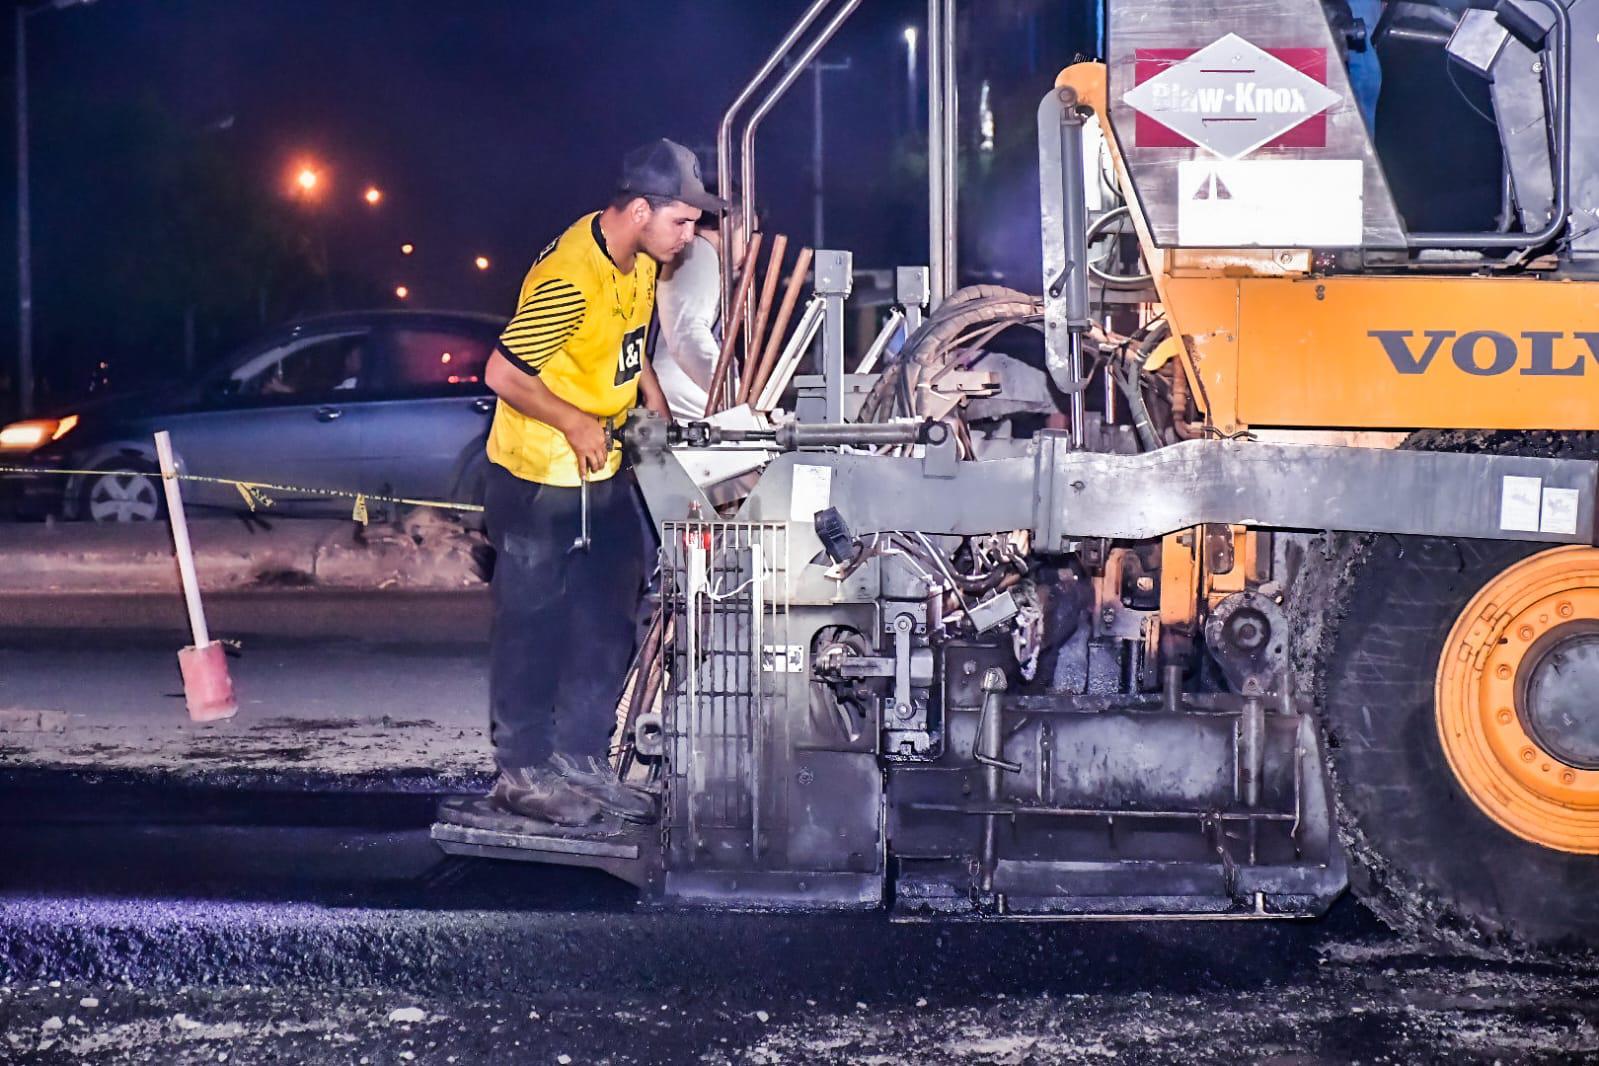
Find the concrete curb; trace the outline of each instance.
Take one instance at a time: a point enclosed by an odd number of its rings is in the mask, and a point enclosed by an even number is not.
[[[236,519],[203,519],[189,523],[202,591],[236,591],[303,586],[348,589],[451,590],[483,585],[472,551],[483,539],[446,520],[424,517],[398,527],[389,524],[361,527],[350,521],[272,519],[269,529],[253,528]],[[180,587],[169,531],[164,523],[111,526],[58,523],[0,526],[0,594],[175,592]]]

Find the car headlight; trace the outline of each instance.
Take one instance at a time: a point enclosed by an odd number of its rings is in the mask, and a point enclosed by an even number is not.
[[[60,439],[75,428],[79,420],[77,415],[73,414],[59,419],[33,419],[12,423],[0,430],[0,451],[24,452],[34,450],[47,443]]]

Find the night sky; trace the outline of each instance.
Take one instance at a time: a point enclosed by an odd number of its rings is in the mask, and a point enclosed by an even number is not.
[[[713,159],[715,126],[726,105],[806,4],[801,0],[602,0],[579,4],[521,0],[100,0],[29,18],[36,360],[44,401],[71,399],[106,361],[112,388],[185,371],[187,319],[194,323],[193,365],[200,369],[268,326],[327,310],[401,305],[393,290],[405,284],[411,305],[509,313],[525,266],[569,222],[608,198],[622,152],[655,136],[671,136]],[[962,277],[1038,289],[1035,107],[1058,69],[1095,49],[1094,4],[1074,0],[961,0]],[[852,249],[858,269],[926,262],[924,103],[907,86],[905,27],[923,27],[927,0],[874,0],[861,6],[822,58],[851,68],[826,75],[826,246]],[[1498,172],[1491,128],[1473,126],[1435,56],[1395,56],[1385,78],[1377,135],[1402,210],[1436,229],[1439,210],[1468,226],[1492,211],[1495,183],[1447,180],[1460,172]],[[805,76],[761,129],[758,190],[766,229],[811,244],[811,84]],[[0,416],[15,387],[14,139],[0,143],[0,249]],[[990,82],[997,148],[975,153],[977,88]],[[303,160],[326,175],[319,203],[292,198],[291,176]],[[1458,131],[1444,151],[1409,132],[1439,125]],[[917,47],[916,90],[925,92],[926,34]],[[360,199],[369,183],[385,194],[375,209]],[[1454,202],[1483,189],[1483,204]]]
[[[411,305],[509,311],[527,263],[566,223],[607,199],[622,152],[654,136],[672,136],[712,158],[716,123],[729,101],[805,5],[799,0],[611,0],[582,4],[513,0],[97,0],[92,6],[45,12],[29,19],[37,362],[52,393],[70,394],[83,363],[104,353],[127,374],[172,367],[183,333],[181,308],[155,323],[139,320],[132,304],[180,303],[169,291],[158,300],[115,278],[144,279],[136,256],[160,246],[176,212],[163,175],[134,179],[159,151],[138,123],[158,122],[185,152],[210,153],[231,169],[226,180],[322,243],[334,279],[321,289],[273,285],[229,311],[198,311],[199,362],[218,356],[261,323],[337,307],[394,305],[393,287],[407,285]],[[915,155],[923,103],[910,107],[903,28],[924,22],[926,0],[874,0],[857,12],[822,58],[852,66],[826,80],[827,245],[853,249],[859,267],[925,260],[925,179]],[[811,91],[807,76],[762,127],[759,191],[769,229],[810,244]],[[1018,129],[1029,124],[1038,94],[1072,51],[1044,40],[1027,10],[1067,6],[1023,1],[982,13],[1001,35],[1026,30],[1025,57],[1004,67],[1024,87],[1013,110]],[[314,208],[289,197],[292,169],[304,158],[325,168],[324,196]],[[128,296],[110,319],[83,315],[83,304],[117,299]],[[376,210],[359,199],[369,183],[385,193]],[[918,84],[925,89],[925,34],[918,53]],[[14,306],[0,320],[14,337]],[[490,257],[490,271],[473,268],[477,255]]]

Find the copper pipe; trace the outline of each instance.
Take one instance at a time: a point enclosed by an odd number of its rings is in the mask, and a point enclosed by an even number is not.
[[[726,383],[743,325],[743,312],[755,279],[757,259],[764,235],[758,232],[752,237],[743,261],[742,274],[732,306],[724,316],[724,339],[717,363],[711,377],[705,413],[707,418],[721,407],[720,398]]]
[[[768,264],[752,332],[746,345],[742,367],[742,383],[736,403],[746,403],[751,374],[755,370],[764,346],[765,336],[786,250],[787,236],[780,234],[775,236],[768,260]]]
[[[760,357],[758,369],[749,374],[740,395],[740,402],[748,402],[753,398],[758,398],[775,368],[794,310],[808,274],[814,253],[810,247],[800,249],[792,273],[765,348]]]

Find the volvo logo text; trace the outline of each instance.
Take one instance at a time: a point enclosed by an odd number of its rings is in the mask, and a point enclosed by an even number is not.
[[[1583,376],[1590,360],[1599,366],[1599,332],[1525,331],[1516,336],[1489,330],[1478,330],[1459,333],[1452,330],[1426,330],[1419,333],[1408,330],[1372,330],[1367,335],[1378,340],[1397,373],[1405,375],[1425,374],[1442,353],[1462,372],[1474,376],[1496,376],[1513,372],[1531,376]]]

